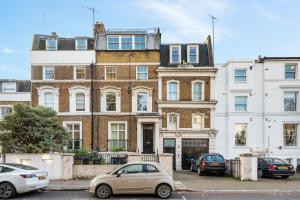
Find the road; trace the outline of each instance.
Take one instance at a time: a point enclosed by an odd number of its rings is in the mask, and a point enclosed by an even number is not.
[[[280,200],[300,200],[300,192],[174,192],[169,200],[175,199],[173,200],[186,200],[190,199],[205,200],[275,200],[273,199]],[[50,199],[59,200],[57,199],[66,200],[72,199],[85,200],[96,200],[96,198],[90,195],[89,195],[87,191],[43,191],[41,192],[35,192],[21,195],[15,198],[16,199],[29,200]],[[115,200],[120,199],[151,199],[151,200],[156,198],[152,195],[120,195],[110,198]]]

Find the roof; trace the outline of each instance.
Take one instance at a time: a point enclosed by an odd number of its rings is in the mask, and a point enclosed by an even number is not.
[[[258,63],[263,63],[265,61],[273,61],[271,60],[276,61],[287,61],[292,60],[290,61],[300,60],[300,57],[284,57],[286,56],[278,57],[268,57],[264,56],[264,57],[259,56],[257,60],[254,60]]]
[[[16,82],[16,92],[30,92],[31,90],[31,84],[30,80],[23,80],[7,79],[0,79],[0,93],[2,90],[2,82]]]
[[[88,46],[87,50],[93,50],[94,48],[94,42],[93,38],[84,36],[80,37],[68,38],[61,38],[56,36],[55,37],[58,41],[58,46],[57,50],[76,50],[75,47],[75,43],[76,39],[80,38],[84,38],[87,39],[87,46]],[[36,34],[33,36],[32,49],[33,51],[46,50],[46,40],[49,38],[53,38],[54,36],[52,35],[48,35]]]
[[[192,43],[188,44],[164,44],[160,45],[160,60],[161,66],[168,67],[176,67],[179,65],[177,64],[170,64],[170,46],[173,45],[180,45],[181,47],[181,62],[185,61],[186,63],[187,61],[187,46],[190,45],[197,45],[198,47],[198,57],[199,63],[195,64],[193,64],[194,67],[209,66],[213,66],[213,64],[210,60],[210,56],[208,44],[204,43]]]

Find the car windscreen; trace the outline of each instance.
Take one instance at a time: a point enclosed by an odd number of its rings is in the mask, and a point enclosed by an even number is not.
[[[209,155],[205,157],[205,160],[209,162],[224,162],[224,158],[222,156],[218,155]]]
[[[10,163],[6,164],[8,163],[4,164],[10,166],[25,170],[37,170],[39,169],[30,166],[21,164]]]
[[[266,158],[264,159],[266,163],[271,164],[288,164],[288,162],[277,158]]]

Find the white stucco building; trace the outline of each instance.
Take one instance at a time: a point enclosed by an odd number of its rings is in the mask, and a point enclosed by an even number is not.
[[[299,135],[300,113],[299,101],[300,83],[299,68],[300,58],[290,57],[264,57],[257,60],[230,60],[223,65],[217,65],[218,71],[216,82],[216,98],[218,102],[215,115],[215,124],[218,131],[216,139],[216,151],[223,154],[226,158],[231,159],[237,157],[242,153],[251,152],[256,152],[274,157],[286,159],[295,165],[300,163],[300,139]]]

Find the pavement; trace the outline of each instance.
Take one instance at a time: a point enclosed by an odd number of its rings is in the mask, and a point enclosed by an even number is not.
[[[206,176],[199,176],[194,172],[183,171],[181,172],[174,172],[174,176],[176,191],[197,192],[215,192],[213,191],[222,192],[228,192],[232,191],[239,192],[251,191],[270,192],[274,191],[289,192],[300,192],[300,173],[288,179],[274,178],[268,178],[260,179],[257,181],[240,181],[239,179],[230,177]],[[48,190],[55,191],[74,191],[87,190],[89,185],[90,179],[73,179],[75,180],[61,181],[50,181],[48,188]]]
[[[198,199],[205,200],[299,200],[300,194],[299,192],[257,192],[253,193],[233,192],[228,193],[224,192],[173,192],[169,200],[180,200],[195,199],[200,200]],[[91,195],[86,191],[40,191],[36,192],[33,192],[17,196],[15,199],[26,200],[51,199],[58,200],[67,200],[71,199],[84,200],[96,200],[97,198]],[[110,198],[117,200],[126,199],[143,199],[147,200],[158,199],[153,195],[116,195]]]

